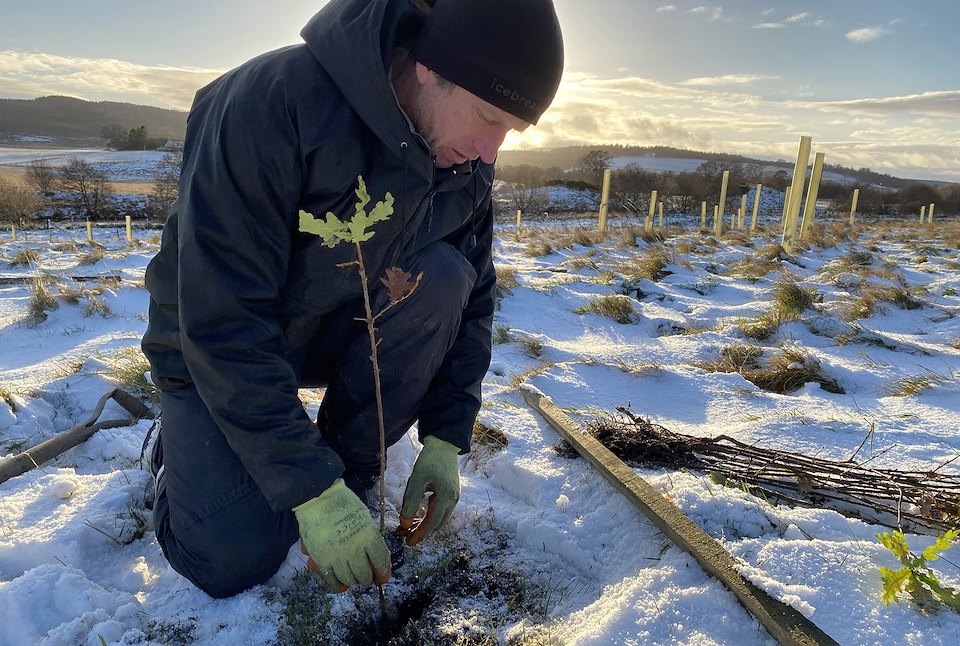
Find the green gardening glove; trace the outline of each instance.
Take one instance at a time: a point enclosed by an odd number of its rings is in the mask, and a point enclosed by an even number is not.
[[[302,548],[310,557],[310,569],[320,574],[330,588],[339,592],[358,584],[385,583],[391,576],[390,553],[368,509],[354,493],[347,487],[342,479],[338,479],[320,495],[294,508],[302,540]]]
[[[406,543],[411,546],[416,545],[429,533],[444,525],[449,519],[460,497],[460,485],[458,459],[459,448],[434,436],[427,436],[423,442],[423,447],[415,463],[405,489],[400,517],[399,533],[407,537]],[[414,517],[419,509],[422,498],[426,492],[433,492],[428,501],[426,514],[422,517]]]

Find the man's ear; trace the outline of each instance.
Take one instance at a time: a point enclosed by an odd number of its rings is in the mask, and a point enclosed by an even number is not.
[[[415,72],[418,83],[422,86],[426,85],[431,80],[434,75],[432,70],[419,62],[415,62]]]

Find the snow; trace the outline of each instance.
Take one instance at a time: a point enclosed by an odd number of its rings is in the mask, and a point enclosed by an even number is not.
[[[99,149],[48,149],[4,147],[0,146],[0,166],[22,167],[34,160],[43,159],[52,167],[64,166],[73,159],[81,159],[107,174],[109,180],[122,182],[143,181],[154,181],[159,164],[168,153],[156,150],[146,151],[115,151]]]
[[[518,283],[502,300],[494,324],[506,328],[506,342],[496,345],[484,384],[480,422],[507,438],[503,450],[481,449],[461,459],[462,497],[448,528],[407,553],[429,559],[447,541],[476,554],[488,549],[491,530],[504,537],[507,547],[495,551],[498,564],[551,591],[544,617],[496,625],[499,641],[536,636],[566,644],[773,644],[773,640],[723,586],[662,534],[584,460],[558,456],[559,436],[522,401],[520,382],[539,389],[579,421],[622,404],[675,432],[703,436],[728,435],[744,442],[831,459],[846,459],[869,437],[859,456],[877,467],[931,471],[960,453],[958,374],[960,367],[960,281],[956,236],[934,239],[929,228],[867,229],[831,247],[810,247],[784,265],[802,285],[816,288],[824,301],[762,343],[769,355],[781,344],[796,345],[816,358],[847,393],[827,393],[814,382],[787,396],[763,391],[737,374],[712,373],[702,366],[728,344],[745,342],[736,321],[767,311],[777,274],[737,277],[724,269],[773,242],[776,236],[695,243],[699,233],[673,230],[666,243],[671,275],[637,282],[628,297],[637,322],[626,324],[576,309],[598,296],[616,292],[650,245],[622,246],[617,239],[591,246],[558,243],[562,225],[532,222],[521,241],[506,224],[494,244],[500,273],[512,271]],[[229,599],[212,600],[170,569],[159,550],[148,509],[153,480],[139,465],[141,446],[151,421],[104,430],[52,462],[0,484],[0,644],[272,644],[283,637],[284,611],[305,563],[295,546],[274,580]],[[0,456],[9,457],[88,418],[101,394],[115,383],[117,360],[135,350],[145,329],[148,297],[142,285],[144,268],[157,249],[157,235],[138,231],[138,244],[129,246],[110,230],[98,232],[107,254],[94,265],[79,265],[81,230],[0,242]],[[776,506],[696,472],[638,468],[642,476],[734,555],[746,579],[798,610],[841,644],[956,644],[960,638],[960,616],[945,610],[936,616],[922,614],[906,600],[886,607],[881,600],[879,566],[898,567],[874,535],[887,529],[825,509]],[[91,290],[73,305],[60,295],[59,306],[34,328],[22,322],[34,287],[13,279],[49,275],[52,295],[60,284],[95,289],[99,281],[74,282],[70,276],[122,276],[100,286],[109,314],[84,316]],[[883,269],[894,269],[925,306],[909,311],[886,303],[867,318],[846,322],[839,315],[862,280],[894,285]],[[395,509],[419,446],[414,433],[389,450],[387,501]],[[357,617],[377,603],[375,589],[328,597],[331,617]],[[942,584],[960,586],[960,548],[953,546],[934,565]],[[449,618],[444,634],[491,630],[467,611]],[[929,388],[909,396],[891,396],[891,383],[916,376],[933,377]],[[845,255],[871,250],[873,274],[865,276],[841,264]],[[35,249],[40,259],[33,265],[13,266],[8,262],[22,249]],[[535,236],[554,241],[548,256],[528,255]],[[403,591],[403,568],[385,588],[388,598]],[[907,534],[914,552],[932,544],[933,537]],[[316,414],[317,393],[303,391],[308,413]],[[464,598],[462,608],[482,608],[483,598]],[[101,418],[125,416],[111,404]],[[570,262],[589,256],[597,268]]]

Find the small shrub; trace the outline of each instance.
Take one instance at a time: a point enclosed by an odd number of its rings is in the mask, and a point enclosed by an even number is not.
[[[497,345],[504,344],[509,342],[509,335],[510,329],[507,325],[498,324],[493,327],[492,341],[493,345]]]
[[[113,316],[112,310],[107,302],[102,298],[95,296],[91,296],[88,300],[83,314],[85,317],[98,316],[102,318],[107,318]]]
[[[618,294],[608,294],[592,299],[585,305],[578,307],[575,311],[580,314],[587,313],[591,313],[610,318],[621,324],[628,324],[635,321],[636,315],[631,299],[626,296]]]
[[[874,314],[874,308],[875,300],[871,298],[861,296],[854,299],[842,309],[841,316],[843,320],[848,322],[870,317]]]

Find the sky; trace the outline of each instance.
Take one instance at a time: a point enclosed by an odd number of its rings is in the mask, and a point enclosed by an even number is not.
[[[507,139],[505,148],[613,143],[655,145],[744,154],[769,159],[795,159],[800,135],[812,135],[815,152],[825,152],[827,162],[910,177],[960,182],[960,44],[954,32],[960,21],[960,4],[954,0],[877,0],[741,1],[724,4],[630,0],[555,0],[566,46],[565,74],[556,101],[537,127]],[[24,99],[53,94],[188,109],[195,91],[219,74],[265,51],[300,41],[299,29],[324,2],[320,0],[232,0],[137,2],[114,0],[4,0],[0,28],[0,97]]]

